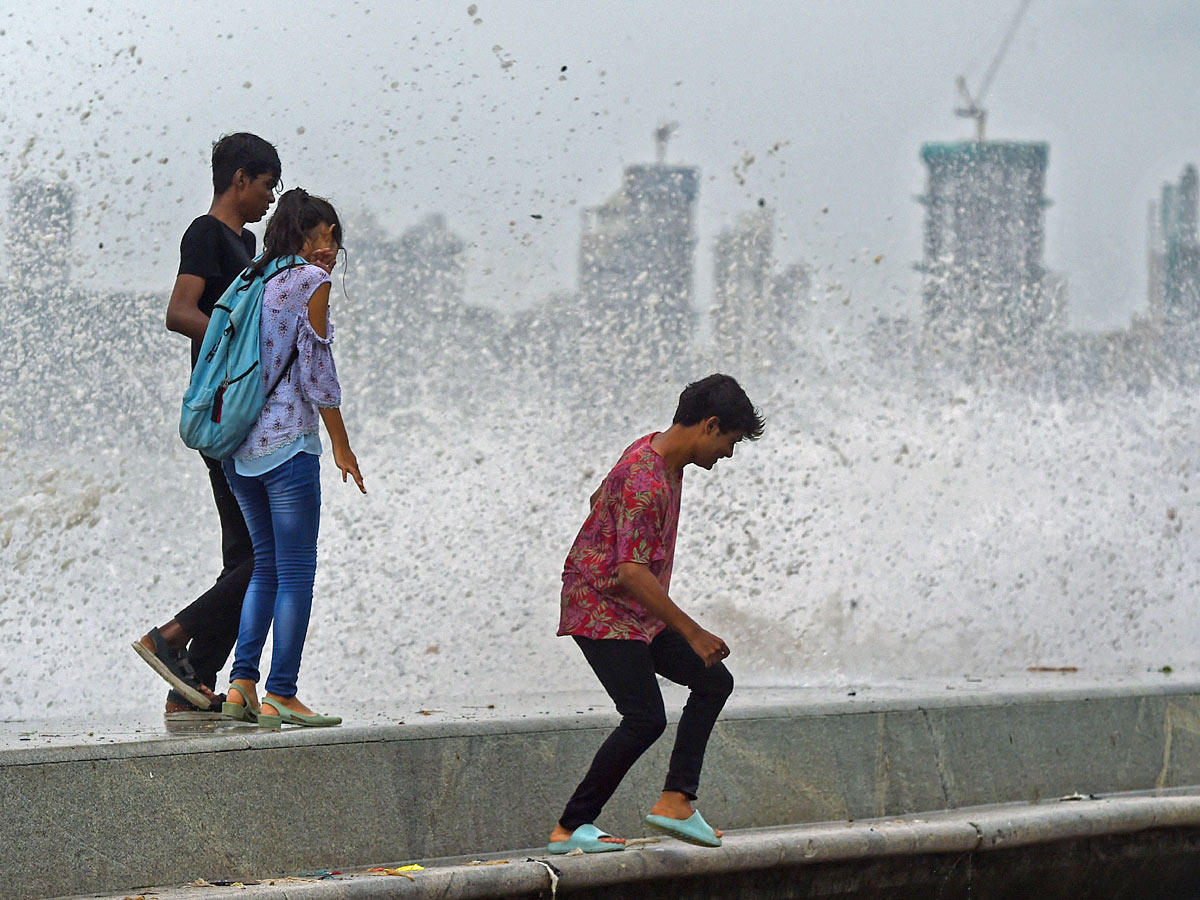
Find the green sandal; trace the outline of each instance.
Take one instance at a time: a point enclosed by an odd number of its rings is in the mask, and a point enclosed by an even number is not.
[[[286,708],[278,706],[270,700],[264,700],[279,711],[279,715],[272,715],[259,712],[257,720],[260,728],[280,731],[283,723],[311,727],[329,727],[339,725],[342,721],[341,717],[316,714],[301,714]]]
[[[231,684],[230,689],[237,689],[245,703],[241,704],[232,703],[228,699],[222,704],[221,713],[224,718],[240,721],[253,723],[258,720],[258,710],[250,705],[246,694],[237,684]]]

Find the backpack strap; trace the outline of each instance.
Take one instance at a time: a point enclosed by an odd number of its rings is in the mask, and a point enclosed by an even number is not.
[[[273,273],[261,279],[264,286],[273,279],[288,270],[300,267],[309,263],[303,261],[277,267]],[[242,291],[248,289],[255,279],[247,276],[250,270],[249,267],[238,276],[242,283],[238,285],[238,291]],[[228,310],[228,308],[223,306],[220,308]]]
[[[265,284],[279,275],[288,270],[308,265],[306,262],[299,262],[280,267],[268,277],[264,281]]]
[[[286,375],[288,375],[291,367],[298,357],[298,347],[294,347],[288,361],[268,390],[264,393],[264,399],[271,397]]]
[[[269,276],[263,280],[263,286],[277,276],[290,269],[296,268],[308,264],[302,262],[286,265],[279,268]],[[233,311],[231,307],[218,302],[214,304],[214,309],[220,309],[228,315],[232,315]],[[247,279],[243,284],[238,286],[238,291],[246,290],[253,282],[253,279]],[[232,336],[234,332],[234,327],[231,322],[227,327],[228,334]],[[244,273],[238,277],[243,279]]]
[[[264,395],[265,398],[269,398],[279,386],[285,376],[289,375],[291,367],[298,357],[298,347],[294,347],[288,361],[268,390]],[[293,263],[279,268],[264,280],[264,285],[277,276],[288,270],[300,267],[309,263],[302,261],[297,263]]]

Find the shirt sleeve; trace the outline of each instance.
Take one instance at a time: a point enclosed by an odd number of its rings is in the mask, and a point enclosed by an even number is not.
[[[325,338],[318,335],[310,322],[308,314],[308,300],[320,285],[330,281],[328,274],[315,267],[305,267],[301,286],[304,298],[302,309],[298,314],[297,331],[298,366],[300,375],[299,390],[301,397],[320,408],[340,407],[341,393],[332,351],[334,328],[331,319],[327,316]],[[309,269],[314,269],[316,274],[309,276]]]
[[[615,563],[631,562],[646,565],[666,559],[663,537],[669,493],[668,486],[651,473],[631,471],[627,475],[618,493],[614,490],[616,545]]]
[[[197,276],[206,279],[218,277],[221,273],[221,269],[218,242],[221,236],[206,217],[200,217],[191,224],[184,234],[180,246],[180,263],[178,274]]]

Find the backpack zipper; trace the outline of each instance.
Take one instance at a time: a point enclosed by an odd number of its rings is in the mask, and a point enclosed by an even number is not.
[[[210,414],[211,421],[220,424],[223,405],[223,398],[227,388],[231,385],[241,380],[249,375],[258,367],[258,363],[254,362],[245,372],[233,379],[226,379],[222,381],[214,395],[212,410]]]

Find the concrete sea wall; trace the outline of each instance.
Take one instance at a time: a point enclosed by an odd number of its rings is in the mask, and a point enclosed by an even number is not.
[[[239,732],[169,739],[158,736],[114,745],[0,750],[0,867],[2,900],[120,890],[206,878],[256,878],[322,869],[467,855],[542,844],[568,793],[616,717],[592,713],[476,722],[438,722],[271,733]],[[1142,791],[1200,784],[1200,685],[895,697],[877,701],[807,702],[800,691],[794,703],[730,709],[717,725],[706,764],[703,806],[707,819],[731,829],[864,819],[1081,794]],[[661,787],[671,731],[634,769],[600,820],[606,829],[632,837],[642,833],[640,818]]]

